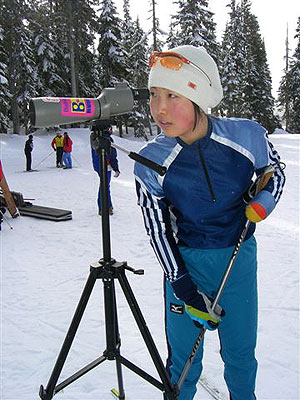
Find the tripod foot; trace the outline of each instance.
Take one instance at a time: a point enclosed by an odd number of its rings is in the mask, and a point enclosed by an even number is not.
[[[47,392],[44,388],[43,385],[41,385],[39,391],[39,395],[42,400],[48,400],[52,399],[53,395],[47,394]]]

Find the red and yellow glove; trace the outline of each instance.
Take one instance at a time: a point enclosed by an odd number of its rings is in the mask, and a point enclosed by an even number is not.
[[[275,200],[271,193],[265,190],[259,192],[247,206],[245,211],[247,219],[255,223],[259,222],[265,219],[273,210],[275,206]]]

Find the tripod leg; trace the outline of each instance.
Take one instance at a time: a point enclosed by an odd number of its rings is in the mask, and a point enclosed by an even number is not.
[[[118,275],[118,279],[123,290],[125,296],[138,326],[142,335],[151,357],[164,386],[167,398],[177,399],[177,394],[176,390],[170,380],[170,378],[162,361],[158,351],[143,316],[126,276],[123,269]]]
[[[103,279],[104,289],[104,303],[105,315],[106,327],[107,357],[110,360],[114,360],[116,352],[115,351],[120,342],[117,321],[117,315],[116,304],[114,279]]]
[[[116,358],[116,366],[118,383],[119,395],[119,399],[121,400],[125,400],[125,394],[123,382],[122,370],[122,366],[120,361],[120,357],[118,355]]]
[[[41,385],[39,396],[44,400],[51,400],[55,393],[55,387],[61,372],[75,336],[87,304],[96,280],[92,271],[89,276],[82,294],[70,326],[66,336],[60,352],[53,370],[46,388],[45,390]]]
[[[125,397],[124,387],[122,373],[122,368],[120,360],[120,338],[118,326],[117,312],[115,290],[114,279],[103,279],[104,289],[104,304],[105,310],[106,332],[107,350],[106,348],[105,355],[108,360],[116,360],[116,366],[118,383],[119,395],[119,399],[123,400]]]

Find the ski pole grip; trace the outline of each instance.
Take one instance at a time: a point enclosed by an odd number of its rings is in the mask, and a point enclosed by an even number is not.
[[[263,190],[268,183],[270,179],[274,174],[274,170],[275,172],[273,165],[270,165],[266,167],[263,172],[259,177],[257,181],[257,184],[255,190],[255,195],[259,193],[262,189]]]
[[[132,152],[131,151],[128,155],[130,158],[142,164],[158,173],[161,176],[165,175],[167,168],[142,156],[136,153]]]

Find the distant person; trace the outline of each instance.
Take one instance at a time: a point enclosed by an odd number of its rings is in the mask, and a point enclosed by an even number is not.
[[[26,171],[32,171],[31,165],[32,163],[32,153],[31,155],[33,148],[33,136],[31,133],[28,137],[27,141],[25,142],[24,153],[25,151],[26,161]]]
[[[110,152],[107,156],[107,167],[108,189],[109,215],[113,215],[113,206],[110,192],[110,188],[111,174],[113,170],[115,172],[114,177],[118,177],[120,174],[117,156],[117,152],[115,148],[111,147]],[[97,152],[93,147],[92,150],[92,158],[94,170],[98,173],[100,179],[100,174],[99,163],[100,157]],[[101,183],[99,183],[98,198],[97,203],[98,201],[98,211],[99,215],[102,215],[101,196]],[[105,133],[102,135],[107,138],[112,142],[114,141],[111,137],[112,130],[111,128],[103,132]]]
[[[63,143],[63,159],[64,169],[71,169],[72,167],[72,155],[71,157],[72,149],[72,145],[73,143],[67,132],[64,132]]]
[[[58,132],[56,136],[53,139],[51,143],[51,145],[54,151],[56,151],[56,167],[59,168],[63,167],[62,159],[63,153],[63,143],[64,139],[60,132]]]

